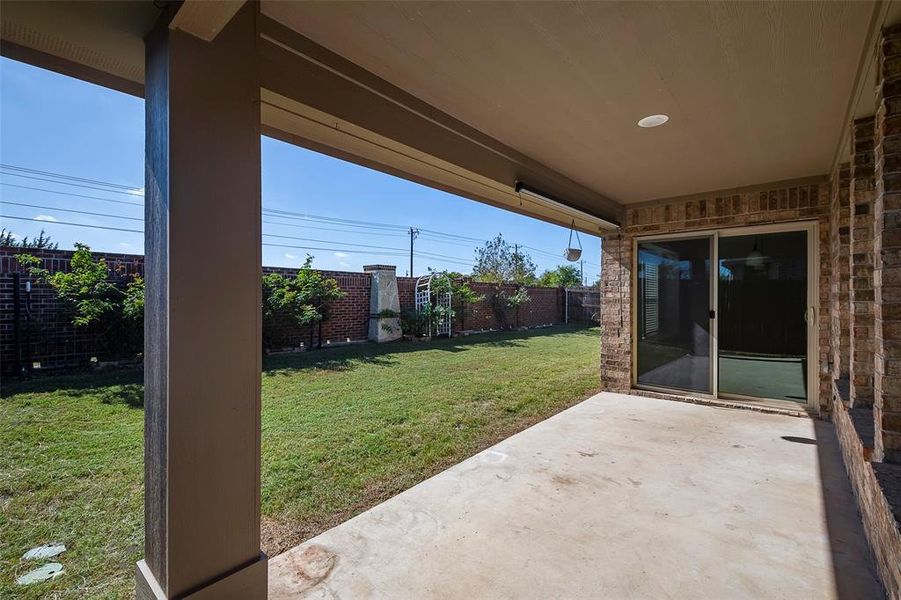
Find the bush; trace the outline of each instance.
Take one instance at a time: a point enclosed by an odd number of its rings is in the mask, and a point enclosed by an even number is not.
[[[263,349],[268,350],[285,346],[288,338],[284,328],[285,324],[309,327],[310,341],[312,347],[313,328],[328,318],[330,306],[333,302],[344,297],[345,293],[339,288],[335,279],[326,278],[319,272],[312,269],[312,256],[308,255],[303,266],[293,278],[277,274],[267,274],[262,279],[263,317]]]
[[[119,272],[112,272],[103,258],[94,259],[88,245],[76,243],[76,248],[70,260],[70,271],[51,273],[42,267],[41,258],[26,254],[17,255],[17,261],[27,267],[31,276],[54,289],[62,303],[64,315],[75,328],[95,335],[100,345],[99,360],[110,360],[133,357],[143,350],[144,294],[144,280],[138,276],[129,277]]]

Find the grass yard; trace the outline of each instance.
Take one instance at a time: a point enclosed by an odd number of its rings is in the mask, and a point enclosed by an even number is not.
[[[266,359],[262,387],[262,501],[264,549],[272,556],[362,511],[490,445],[581,400],[598,388],[599,330],[556,328],[523,332],[488,334],[427,343],[366,344]],[[4,381],[0,406],[0,584],[0,597],[124,597],[132,592],[134,564],[143,554],[143,390],[140,371],[120,371],[45,378],[23,383]],[[67,571],[56,581],[17,588],[15,578],[38,565],[19,560],[30,547],[50,541],[64,542],[69,550],[58,558]]]

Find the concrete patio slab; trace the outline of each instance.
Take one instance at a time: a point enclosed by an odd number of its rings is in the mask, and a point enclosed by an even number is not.
[[[607,393],[602,393],[494,446],[270,561],[270,598],[750,598],[872,599],[882,597],[831,424],[820,421]]]

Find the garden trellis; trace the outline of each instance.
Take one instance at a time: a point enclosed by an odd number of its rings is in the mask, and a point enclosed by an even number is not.
[[[427,314],[427,330],[425,334],[429,337],[433,335],[439,336],[444,335],[451,337],[452,333],[452,320],[453,316],[451,282],[446,272],[432,272],[417,279],[415,290],[415,308],[417,312]]]

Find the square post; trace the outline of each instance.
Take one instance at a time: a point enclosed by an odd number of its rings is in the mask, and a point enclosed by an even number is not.
[[[145,487],[145,557],[137,567],[137,598],[266,598],[267,558],[260,551],[261,225],[260,154],[259,4],[249,1],[209,43],[168,26],[173,14],[165,15],[146,39],[146,164]]]

